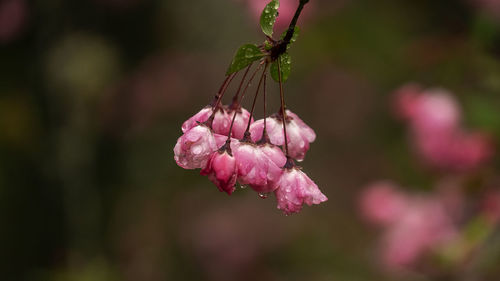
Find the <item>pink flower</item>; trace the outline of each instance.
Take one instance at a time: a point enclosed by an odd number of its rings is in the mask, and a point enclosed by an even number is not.
[[[316,136],[315,132],[307,125],[295,114],[289,110],[286,110],[287,118],[286,127],[288,140],[289,156],[299,161],[303,160],[309,148],[309,144],[315,140]],[[282,119],[277,114],[271,117],[266,119],[267,130],[271,143],[277,145],[284,145],[284,141],[283,124]],[[253,141],[261,140],[264,124],[263,119],[254,122],[251,126],[250,130]]]
[[[313,204],[320,204],[320,203],[328,200],[328,198],[321,192],[316,184],[303,172],[298,167],[294,167],[289,169],[285,169],[278,184],[278,187],[275,193],[278,203],[278,209],[282,210],[286,215],[298,212],[301,210],[304,203],[310,206]]]
[[[275,145],[283,145],[284,143],[283,124],[278,116],[274,115],[266,118],[266,130],[268,134],[270,142]],[[264,119],[260,119],[252,123],[250,127],[251,138],[255,142],[259,141],[262,137],[264,126]]]
[[[455,98],[447,91],[440,89],[436,89],[423,91],[418,85],[408,84],[396,92],[396,108],[399,115],[408,121],[416,150],[426,163],[438,169],[462,172],[475,169],[492,156],[493,150],[487,137],[479,133],[471,133],[464,130],[460,125],[461,111]]]
[[[193,116],[191,117],[182,124],[182,132],[184,133],[191,129],[192,128],[198,125],[198,122],[202,123],[206,121],[211,115],[213,111],[212,110],[212,106],[206,106],[201,110]]]
[[[207,175],[210,180],[218,187],[221,192],[227,192],[230,196],[235,189],[235,185],[237,177],[237,171],[236,160],[230,152],[226,149],[222,149],[212,154],[208,162],[206,167],[201,171],[201,175]]]
[[[236,109],[236,115],[232,130],[232,137],[239,139],[242,139],[246,130],[250,117],[250,113],[245,109],[240,107],[239,109]],[[229,110],[228,113],[231,122],[234,114],[234,110]],[[253,117],[251,122],[252,123],[253,121]]]
[[[275,162],[280,157],[275,155],[277,152],[276,150],[272,151],[266,148],[264,149],[260,146],[252,143],[240,142],[240,143],[233,152],[236,159],[236,162],[238,174],[238,182],[243,185],[248,185],[257,192],[262,193],[268,193],[273,191],[277,188],[277,184],[282,173],[282,169]]]
[[[224,107],[219,107],[216,111],[212,125],[212,129],[214,133],[225,135],[228,135],[229,130],[231,121],[231,118]],[[213,111],[211,106],[207,106],[183,123],[182,127],[182,131],[185,132],[190,129],[199,124],[198,123],[202,123],[208,120],[211,115],[212,115]]]
[[[390,182],[377,182],[365,189],[361,195],[360,205],[363,216],[374,223],[385,225],[395,222],[406,208],[408,203],[406,196],[397,190],[397,186]]]
[[[217,109],[212,125],[212,129],[215,134],[228,135],[234,112],[234,110],[230,110],[225,106],[221,106]],[[250,117],[250,113],[244,108],[238,109],[232,131],[232,137],[240,139],[242,138],[247,126]],[[212,115],[213,111],[211,106],[207,106],[183,123],[182,127],[182,131],[185,132],[198,124],[198,122],[202,123],[208,120],[211,115]]]
[[[382,242],[382,254],[383,262],[390,268],[397,268],[403,266],[411,266],[421,257],[425,254],[436,250],[443,246],[457,235],[457,231],[451,219],[440,202],[430,198],[414,198],[409,206],[401,215],[399,219],[389,226],[384,235]]]
[[[204,168],[205,167],[213,152],[217,150],[216,140],[211,130],[206,125],[198,125],[186,131],[178,140],[174,148],[174,158],[178,165],[183,168],[188,169]]]
[[[370,220],[382,226],[384,231],[381,243],[380,253],[384,264],[389,269],[396,269],[413,266],[423,257],[441,250],[448,246],[450,241],[458,237],[458,231],[454,219],[461,219],[455,215],[460,213],[463,207],[460,193],[446,185],[440,186],[440,191],[436,196],[409,195],[397,190],[397,186],[389,182],[377,182],[369,187],[362,195],[360,200],[362,213]]]
[[[446,131],[456,129],[459,125],[461,114],[460,108],[455,98],[447,91],[443,89],[434,89],[423,91],[418,85],[410,84],[402,87],[396,94],[396,109],[402,117],[406,118],[411,124],[414,131],[428,133]]]
[[[466,133],[459,131],[457,132],[451,132],[447,133],[441,132],[434,134],[423,134],[415,135],[415,145],[422,158],[431,165],[438,168],[456,171],[466,171],[471,170],[479,166],[491,157],[493,153],[490,141],[486,136],[476,133]]]
[[[218,134],[214,133],[214,137],[216,142],[217,149],[218,148],[220,149],[226,142],[228,137],[225,135]],[[233,142],[237,140],[231,137],[231,142]],[[231,145],[233,145],[232,143]]]
[[[279,167],[283,167],[286,163],[286,157],[283,152],[280,148],[270,143],[265,143],[263,144],[258,144],[259,149],[277,166]]]

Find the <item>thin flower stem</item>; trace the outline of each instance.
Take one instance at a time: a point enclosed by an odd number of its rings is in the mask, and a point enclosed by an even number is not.
[[[279,81],[280,92],[281,108],[280,108],[283,126],[284,139],[285,149],[285,156],[289,159],[288,141],[286,127],[286,122],[287,118],[285,110],[285,103],[284,96],[282,79],[281,70],[281,64],[279,59],[277,60]]]
[[[240,100],[240,104],[241,106],[241,101],[247,90],[251,84],[257,73],[262,67],[264,62],[261,62],[259,65],[259,66],[253,73],[251,77],[248,81],[242,93],[242,96]]]
[[[237,91],[234,97],[233,98],[232,102],[229,108],[232,109],[237,109],[239,104],[238,105],[238,100],[239,94],[242,88],[242,86],[248,73],[250,69],[253,64],[252,62],[247,68],[242,78]]]
[[[258,84],[254,98],[251,109],[250,113],[250,117],[248,121],[247,127],[245,132],[245,136],[249,131],[251,122],[251,120],[253,117],[253,115],[256,103],[257,98],[259,93],[260,87],[263,81],[265,74],[267,70],[268,64],[266,63]]]
[[[212,105],[213,109],[214,109],[219,105],[222,98],[227,88],[234,78],[237,73],[234,73],[226,77],[223,83],[215,96],[215,98],[211,105]]]
[[[263,107],[264,113],[264,124],[263,135],[267,133],[267,126],[266,122],[267,116],[266,117],[267,111],[267,106],[266,91],[267,87],[266,86],[267,77],[267,73],[265,73],[264,76],[263,94],[263,98],[264,108]]]
[[[235,77],[236,73],[230,74],[232,75],[227,76],[224,82],[215,97],[214,103],[213,101],[211,105],[212,107],[212,113],[208,119],[203,123],[210,128],[212,128],[213,121],[215,117],[216,112],[225,93],[229,85]]]
[[[283,39],[276,42],[270,51],[270,56],[272,61],[276,60],[283,54],[287,51],[287,48],[290,43],[293,36],[298,19],[304,7],[309,1],[310,0],[300,0],[299,5],[290,23],[284,38]]]
[[[248,88],[251,84],[257,73],[262,67],[262,64],[260,64],[254,72],[248,81],[241,95],[241,97],[238,103],[240,107],[242,102]],[[234,109],[234,112],[228,135],[228,137],[226,141],[227,144],[228,142],[229,144],[232,133],[232,130],[235,120],[237,112],[238,107],[237,109]]]
[[[300,0],[299,5],[290,23],[289,27],[285,36],[283,40],[286,44],[289,44],[293,35],[296,24],[301,13],[305,5],[306,4],[310,1],[308,0]]]
[[[257,144],[266,144],[271,142],[267,133],[267,84],[267,71],[264,75],[264,79],[263,84],[264,82],[263,89],[263,102],[264,110],[263,108],[264,114],[264,127],[263,127],[261,139],[257,141]]]

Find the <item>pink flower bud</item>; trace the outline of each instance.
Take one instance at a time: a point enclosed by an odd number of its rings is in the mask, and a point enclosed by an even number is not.
[[[285,169],[278,184],[278,188],[275,192],[278,203],[278,209],[282,210],[286,215],[298,212],[301,210],[304,203],[310,206],[313,204],[320,204],[320,203],[328,200],[328,198],[321,192],[316,184],[303,172],[298,168],[295,167],[290,169]]]
[[[216,111],[212,125],[212,129],[214,133],[219,134],[226,135],[227,137],[230,128],[231,118],[224,107],[219,107]],[[182,131],[185,132],[190,129],[197,125],[206,121],[209,119],[213,112],[212,108],[211,106],[207,106],[200,111],[196,114],[184,122],[182,126]]]
[[[219,149],[225,144],[227,139],[227,135],[223,135],[214,133],[214,137],[216,142],[217,149],[218,147]],[[236,139],[232,138],[231,137],[231,141],[236,141]]]
[[[212,129],[214,133],[225,135],[227,136],[229,132],[230,126],[232,120],[230,115],[227,113],[227,109],[225,107],[221,107],[216,110],[216,112],[212,125]]]
[[[230,196],[235,189],[235,185],[237,177],[236,159],[226,150],[213,153],[205,168],[201,171],[201,175],[207,175],[210,180],[218,187],[221,192],[227,192]]]
[[[279,156],[274,155],[277,151],[270,151],[266,148],[265,153],[261,146],[251,143],[241,142],[233,151],[236,161],[238,173],[238,182],[243,185],[249,185],[251,188],[260,193],[268,193],[273,191],[277,188],[277,184],[283,171],[275,162]]]
[[[204,168],[213,152],[217,150],[216,140],[211,130],[206,125],[198,125],[186,131],[178,140],[174,148],[174,158],[178,165],[183,168],[188,169]]]
[[[211,106],[206,106],[201,110],[193,116],[191,117],[182,124],[182,132],[184,133],[191,129],[192,128],[198,125],[198,122],[202,123],[206,121],[211,115],[213,111]]]
[[[217,109],[212,125],[212,129],[215,134],[228,135],[234,112],[233,110],[228,110],[226,106],[221,106]],[[250,117],[250,113],[244,108],[240,108],[237,112],[235,120],[232,131],[232,137],[240,139],[243,137],[245,131]],[[182,126],[182,131],[185,132],[195,126],[208,120],[211,115],[212,115],[213,111],[211,106],[207,106],[200,111],[196,114],[184,122]]]
[[[286,114],[292,119],[287,124],[287,135],[289,139],[289,150],[290,156],[300,161],[304,160],[305,154],[309,148],[309,144],[313,142],[317,138],[314,130],[304,123],[297,115],[290,111],[286,109]]]
[[[262,144],[258,144],[259,147],[264,154],[277,166],[281,168],[282,167],[286,164],[286,157],[283,152],[280,148],[270,143],[266,143]]]
[[[270,142],[275,145],[284,145],[283,123],[275,116],[266,118],[266,128],[269,138]],[[252,123],[250,127],[251,138],[255,142],[259,141],[262,137],[264,126],[264,119],[260,119]]]
[[[237,139],[242,139],[246,130],[250,117],[250,113],[245,109],[243,108],[239,108],[241,109],[236,109],[237,111],[235,119],[232,130],[232,137],[236,138]],[[227,111],[231,122],[234,114],[234,110]],[[251,122],[252,123],[253,121],[253,117]]]
[[[309,148],[309,144],[315,140],[316,136],[315,132],[295,114],[289,110],[286,110],[287,118],[286,126],[288,140],[289,156],[299,161],[303,160]],[[280,117],[276,115],[266,119],[267,130],[271,143],[277,145],[284,145],[284,140],[283,123]],[[251,126],[250,131],[252,136],[252,140],[256,141],[261,139],[264,125],[264,120],[262,119],[254,122]]]

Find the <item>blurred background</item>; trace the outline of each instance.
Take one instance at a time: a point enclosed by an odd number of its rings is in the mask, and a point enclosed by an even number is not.
[[[463,179],[464,175],[444,175],[425,166],[416,158],[404,123],[394,116],[392,92],[408,82],[448,89],[461,106],[463,125],[488,134],[493,145],[500,135],[500,0],[379,0],[310,0],[300,21],[301,35],[290,51],[294,61],[291,76],[285,86],[288,107],[315,129],[318,137],[301,166],[328,197],[329,201],[288,217],[276,209],[275,198],[262,199],[253,191],[241,188],[229,197],[196,171],[180,169],[173,159],[173,146],[181,134],[180,124],[210,102],[224,78],[224,73],[237,47],[245,43],[264,41],[257,20],[266,1],[252,0],[171,1],[141,0],[0,0],[0,280],[329,280],[440,280],[421,273],[393,274],[379,264],[377,245],[381,230],[363,220],[358,199],[365,185],[380,179],[391,179],[412,192],[432,190],[439,178]],[[496,182],[500,161],[493,155],[485,167],[467,175],[468,183]],[[298,0],[282,0],[282,11],[276,28],[284,30]],[[491,281],[500,279],[498,254],[481,271],[483,280]],[[278,111],[278,84],[269,83],[269,111]]]

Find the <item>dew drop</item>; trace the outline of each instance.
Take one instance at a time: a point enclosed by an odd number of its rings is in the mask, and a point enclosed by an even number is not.
[[[269,196],[268,195],[267,193],[260,193],[258,194],[260,198],[265,199]]]
[[[245,52],[245,57],[247,58],[251,58],[253,57],[253,53],[251,49],[246,49]]]
[[[201,153],[203,149],[201,146],[202,145],[195,145],[191,147],[191,150],[193,154],[197,155]]]

